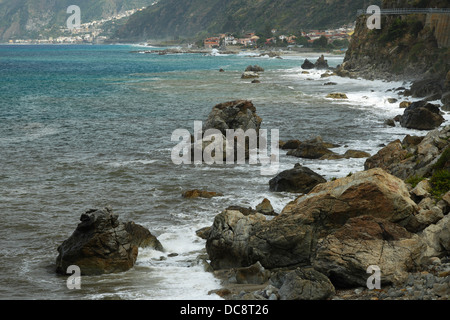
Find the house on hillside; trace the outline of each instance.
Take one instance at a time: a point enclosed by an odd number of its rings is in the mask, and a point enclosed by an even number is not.
[[[221,38],[219,37],[211,37],[204,40],[204,47],[207,48],[211,49],[214,48],[218,48],[220,45]]]

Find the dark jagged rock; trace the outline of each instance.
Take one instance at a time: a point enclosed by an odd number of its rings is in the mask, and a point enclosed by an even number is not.
[[[413,103],[405,109],[404,114],[401,116],[400,121],[401,126],[411,129],[426,130],[431,130],[436,128],[440,126],[445,120],[440,114],[440,110],[438,106],[428,103],[425,101],[418,101]]]
[[[326,59],[325,61],[324,55],[321,55],[315,63],[314,66],[315,69],[329,69],[329,67],[327,61]]]
[[[306,58],[304,62],[301,66],[301,68],[307,70],[312,69],[316,68],[315,67],[314,63],[313,63],[307,59]]]
[[[158,250],[162,250],[162,247],[158,240],[147,230],[143,227],[130,222],[126,224],[119,221],[117,215],[113,214],[112,209],[107,207],[99,210],[93,209],[87,211],[79,217],[81,221],[72,235],[58,247],[58,256],[56,260],[56,273],[65,274],[67,269],[70,265],[76,265],[80,268],[82,275],[95,275],[107,273],[113,273],[126,271],[133,267],[138,255],[138,246],[146,247],[151,246]]]
[[[281,191],[297,193],[307,193],[313,189],[317,184],[322,183],[327,181],[321,176],[310,169],[306,167],[301,166],[300,164],[296,164],[293,169],[287,170],[280,173],[275,177],[269,181],[270,189],[272,191],[281,192]]]
[[[296,149],[300,146],[302,142],[296,139],[294,140],[289,140],[285,142],[281,148],[283,150]]]
[[[252,102],[248,100],[237,100],[218,104],[214,106],[207,119],[204,126],[204,130],[211,129],[217,129],[221,131],[223,135],[226,135],[226,129],[233,129],[235,130],[240,129],[246,131],[249,129],[253,129],[259,132],[260,127],[262,120],[256,113],[256,109]]]

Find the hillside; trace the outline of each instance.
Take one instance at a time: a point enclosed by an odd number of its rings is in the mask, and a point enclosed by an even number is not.
[[[354,22],[356,18],[356,11],[369,5],[367,0],[321,0],[315,1],[295,0],[185,0],[165,0],[132,16],[124,27],[118,30],[115,36],[116,40],[131,41],[140,41],[150,39],[160,39],[174,37],[192,37],[200,33],[206,35],[214,33],[252,31],[261,32],[269,27],[289,31],[297,31],[304,29],[335,27]],[[371,1],[371,4],[378,4],[382,1]]]
[[[60,27],[64,27],[69,16],[66,12],[68,6],[76,3],[81,9],[81,15],[82,23],[111,16],[123,11],[148,6],[155,0],[79,0],[75,1],[71,0],[0,0],[0,41],[6,41],[10,39],[14,39],[27,37],[36,38],[43,33],[48,33],[52,30],[57,31]]]

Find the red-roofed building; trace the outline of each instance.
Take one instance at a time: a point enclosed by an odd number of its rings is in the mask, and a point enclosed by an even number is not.
[[[220,45],[220,37],[211,37],[204,40],[204,44],[205,48],[218,48]]]

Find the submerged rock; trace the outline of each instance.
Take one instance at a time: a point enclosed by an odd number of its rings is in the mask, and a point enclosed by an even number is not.
[[[249,72],[264,72],[264,68],[263,68],[258,65],[249,65],[246,69],[245,71],[247,72],[251,71]]]
[[[223,194],[221,193],[215,192],[211,192],[203,190],[193,189],[195,190],[189,190],[182,193],[182,196],[185,198],[209,198],[223,196]]]
[[[259,74],[256,72],[250,71],[246,71],[241,75],[241,79],[248,79],[255,78],[259,78]]]
[[[326,98],[339,99],[348,99],[347,95],[344,93],[331,93],[327,95]]]

